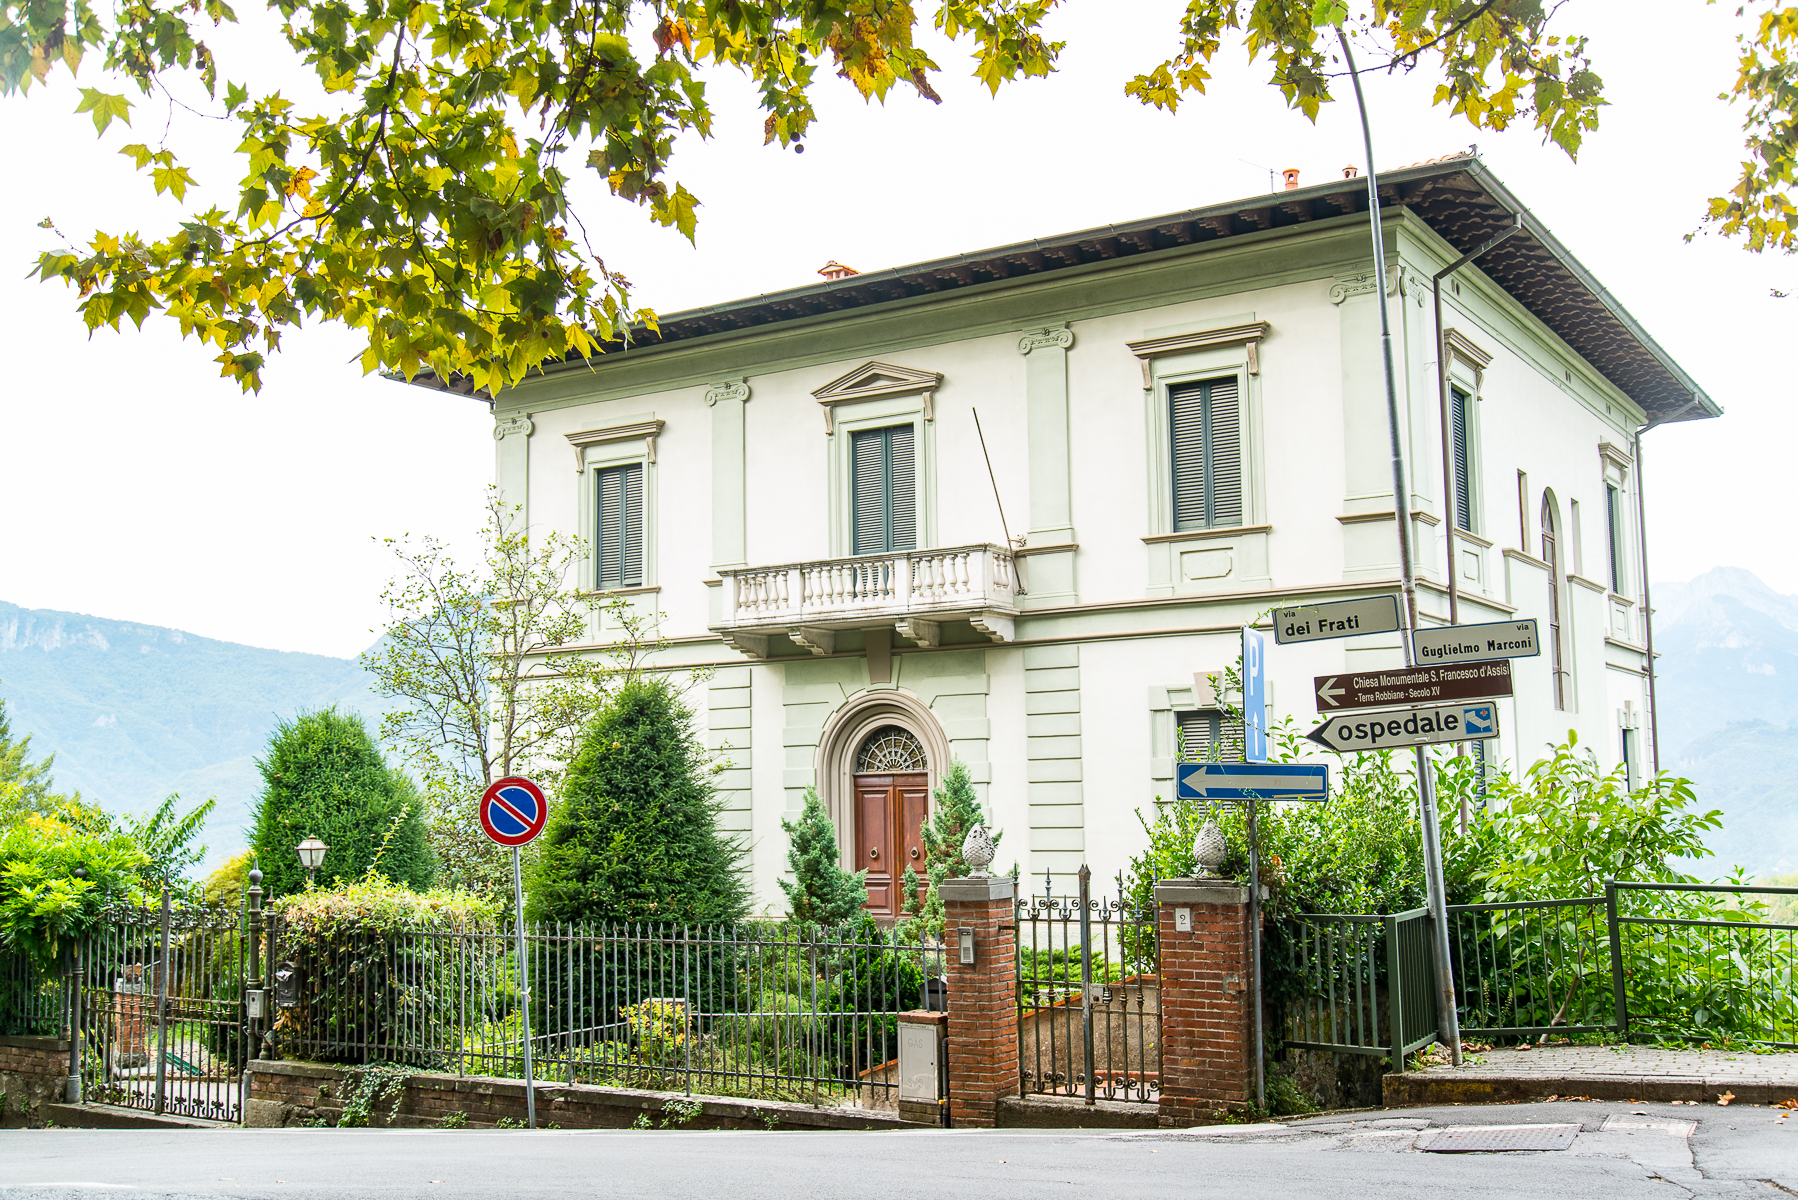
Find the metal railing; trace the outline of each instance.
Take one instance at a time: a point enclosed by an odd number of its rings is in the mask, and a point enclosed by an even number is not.
[[[0,1036],[31,1036],[64,1037],[68,1031],[68,1010],[67,981],[63,972],[43,969],[35,959],[21,953],[0,956]]]
[[[281,1054],[348,1063],[386,1061],[455,1074],[517,1076],[523,1069],[522,1006],[529,1005],[534,1075],[540,1079],[692,1093],[888,1106],[897,1098],[898,1012],[946,1006],[941,946],[910,944],[868,923],[830,931],[789,924],[744,923],[714,926],[565,924],[527,925],[522,972],[510,931],[498,928],[427,929],[388,933],[339,933],[322,940],[303,939],[277,924],[272,963],[287,976],[272,1043]]]
[[[113,905],[83,940],[79,952],[85,975],[80,1016],[83,1094],[90,1100],[165,1113],[225,1120],[237,1120],[241,1096],[240,1073],[250,1051],[244,1028],[243,996],[247,945],[240,908],[177,905],[165,894],[159,906]]]
[[[1161,1022],[1155,907],[1142,912],[1125,897],[1120,879],[1116,897],[1093,896],[1089,869],[1083,867],[1074,881],[1065,877],[1063,894],[1056,895],[1055,877],[1046,871],[1041,894],[1016,900],[1020,1093],[1153,1103],[1159,1100],[1161,1079]],[[1065,894],[1067,882],[1075,883],[1074,895]]]
[[[1619,963],[1617,942],[1611,937],[1611,906],[1608,896],[1537,901],[1448,906],[1449,947],[1457,991],[1460,1028],[1465,1036],[1505,1036],[1552,1031],[1563,1033],[1614,1031],[1622,1026],[1615,985]]]
[[[1302,981],[1298,994],[1286,1002],[1284,1043],[1289,1048],[1389,1057],[1394,1071],[1404,1071],[1404,1056],[1436,1039],[1436,1014],[1428,910],[1420,908],[1397,914],[1300,914],[1283,923],[1281,952],[1287,956],[1287,971]]]
[[[1693,1041],[1738,1039],[1781,1048],[1798,1048],[1798,924],[1767,921],[1764,897],[1798,896],[1798,888],[1617,882],[1608,889],[1613,902],[1612,939],[1620,960],[1616,980],[1618,1021],[1624,1032]]]

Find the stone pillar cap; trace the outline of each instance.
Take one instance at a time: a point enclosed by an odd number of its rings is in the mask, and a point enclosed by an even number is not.
[[[1249,901],[1248,888],[1238,886],[1231,880],[1217,878],[1201,877],[1159,880],[1155,886],[1155,897],[1158,904],[1192,905],[1197,904],[1226,905],[1247,905]]]
[[[986,876],[944,879],[938,886],[938,894],[944,902],[979,902],[1013,898],[1015,894],[1014,881],[1008,876]]]

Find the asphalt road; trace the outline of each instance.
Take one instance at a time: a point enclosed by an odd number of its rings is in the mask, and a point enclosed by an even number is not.
[[[1703,1197],[1774,1199],[1798,1195],[1798,1113],[1779,1124],[1777,1109],[1575,1103],[1393,1110],[1267,1126],[1229,1127],[1203,1131],[913,1131],[862,1133],[257,1130],[104,1131],[0,1131],[0,1200],[124,1197],[277,1198],[281,1200],[481,1200],[485,1198],[655,1198],[659,1200],[888,1200],[909,1195],[1136,1200],[1210,1195],[1331,1200],[1486,1197],[1592,1200]],[[1578,1123],[1574,1144],[1561,1151],[1440,1154],[1420,1150],[1443,1126]],[[1607,1117],[1634,1115],[1634,1121],[1697,1122],[1691,1137],[1657,1128],[1603,1131]]]

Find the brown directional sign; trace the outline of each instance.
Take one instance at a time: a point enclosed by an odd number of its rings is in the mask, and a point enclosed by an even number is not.
[[[1513,692],[1510,661],[1503,659],[1397,669],[1355,672],[1315,677],[1316,702],[1319,713],[1406,706],[1511,696]]]

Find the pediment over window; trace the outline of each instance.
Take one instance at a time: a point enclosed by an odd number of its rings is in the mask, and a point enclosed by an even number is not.
[[[943,374],[874,361],[870,361],[813,391],[813,395],[824,408],[827,434],[834,434],[834,408],[838,405],[891,396],[923,394],[925,420],[933,420],[933,393],[942,384]]]

